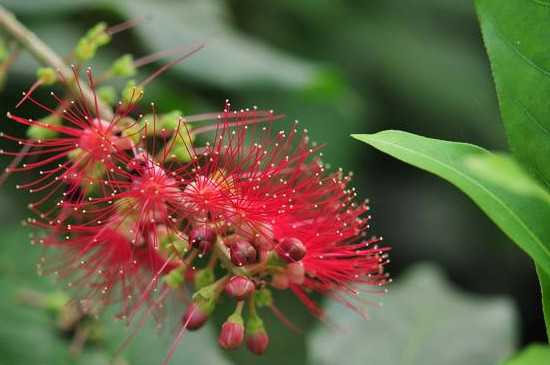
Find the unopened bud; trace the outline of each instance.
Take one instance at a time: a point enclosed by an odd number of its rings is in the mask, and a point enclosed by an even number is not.
[[[286,268],[286,275],[288,279],[289,282],[293,284],[301,285],[304,283],[305,277],[305,270],[304,266],[302,262],[294,262],[289,264],[288,264]]]
[[[255,288],[253,282],[249,279],[243,276],[233,276],[227,283],[224,288],[224,292],[230,297],[239,301],[241,301],[245,299],[254,292]]]
[[[255,247],[250,243],[246,241],[240,241],[235,243],[230,246],[231,260],[234,265],[239,267],[247,265],[256,261],[257,257],[257,251]]]
[[[275,288],[282,290],[287,289],[289,285],[289,280],[286,274],[282,273],[284,274],[277,274],[273,275],[271,283],[271,285]]]
[[[269,342],[269,338],[262,321],[258,316],[254,316],[249,319],[247,323],[246,334],[246,343],[248,350],[252,353],[256,355],[263,355],[267,348]]]
[[[218,341],[221,347],[226,350],[232,350],[236,349],[241,346],[244,340],[244,329],[243,320],[241,316],[237,314],[232,314],[222,326]]]
[[[125,104],[128,105],[136,104],[141,98],[144,91],[144,89],[142,86],[135,84],[137,83],[133,80],[129,80],[131,81],[128,81],[125,87],[122,92],[122,98]]]
[[[205,254],[210,251],[216,242],[217,238],[216,233],[213,228],[206,226],[198,226],[190,232],[189,240],[192,246],[200,251],[200,253]]]
[[[281,260],[285,262],[295,262],[299,261],[306,255],[307,251],[306,247],[299,239],[295,238],[289,238],[287,237],[280,240],[275,249]]]
[[[38,69],[37,68],[36,74],[37,78],[41,81],[42,85],[47,85],[45,86],[53,85],[57,80],[57,73],[55,69],[48,67],[42,67]]]
[[[101,101],[111,106],[115,104],[117,100],[117,93],[115,88],[111,86],[106,85],[99,87],[97,90],[97,94]]]
[[[137,70],[135,66],[134,67],[134,62],[133,58],[131,54],[125,54],[114,61],[111,67],[110,71],[114,76],[125,77],[131,77],[137,74]]]
[[[201,310],[199,306],[195,304],[191,304],[188,308],[186,312],[183,317],[183,323],[189,331],[199,330],[207,321],[209,317],[208,311]]]

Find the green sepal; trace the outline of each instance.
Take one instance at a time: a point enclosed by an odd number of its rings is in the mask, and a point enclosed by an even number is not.
[[[216,300],[215,285],[211,285],[204,287],[197,291],[192,297],[193,301],[197,306],[199,311],[203,313],[210,314],[214,309]]]
[[[257,290],[253,293],[253,297],[254,303],[258,308],[267,307],[273,305],[273,298],[272,293],[269,289],[263,288],[265,289]]]
[[[232,323],[243,324],[244,322],[242,315],[241,315],[237,313],[233,313],[228,317],[226,321],[230,323]]]
[[[204,269],[198,271],[195,276],[195,286],[198,290],[199,289],[203,288],[212,284],[215,282],[215,275],[213,270],[208,268],[204,268]]]
[[[253,314],[248,317],[246,325],[246,332],[250,334],[252,334],[260,332],[265,332],[265,328],[262,320],[257,314]]]
[[[163,279],[166,284],[171,288],[175,290],[181,287],[183,284],[185,280],[184,274],[185,268],[186,267],[182,266],[171,270],[168,274],[165,275]]]

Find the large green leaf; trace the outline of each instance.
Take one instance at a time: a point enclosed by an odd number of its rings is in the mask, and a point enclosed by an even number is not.
[[[366,364],[387,365],[478,365],[497,364],[512,353],[516,344],[516,314],[511,301],[503,298],[482,298],[461,293],[444,280],[444,274],[439,270],[431,266],[417,266],[410,270],[391,287],[389,293],[382,298],[384,307],[370,310],[370,320],[365,322],[357,319],[357,314],[335,302],[328,303],[327,314],[346,330],[345,334],[335,334],[324,328],[319,328],[310,339],[311,364],[328,365],[362,365]]]
[[[504,365],[545,365],[550,364],[550,349],[548,346],[535,344],[536,345],[531,345],[520,353],[508,361],[502,364]]]
[[[399,131],[385,131],[376,134],[368,135],[355,135],[354,137],[398,159],[444,178],[466,193],[482,210],[546,272],[550,273],[550,194],[512,161],[504,156],[497,156],[475,145],[437,140]]]
[[[490,60],[504,122],[511,150],[546,186],[550,187],[550,109],[547,101],[550,94],[550,50],[546,40],[550,39],[550,2],[546,0],[476,0],[477,8],[483,34]]]

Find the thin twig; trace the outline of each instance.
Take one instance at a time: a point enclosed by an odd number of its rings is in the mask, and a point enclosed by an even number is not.
[[[70,80],[75,77],[71,68],[66,65],[60,57],[31,31],[16,19],[13,14],[0,4],[0,28],[4,28],[8,33],[28,50],[42,63],[57,70],[65,80]],[[94,96],[94,92],[83,82],[81,82],[82,94],[85,101],[90,105],[98,104],[102,118],[110,120],[113,116],[113,110],[107,106]]]

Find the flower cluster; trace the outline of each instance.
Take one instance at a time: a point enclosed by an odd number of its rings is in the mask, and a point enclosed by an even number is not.
[[[223,295],[235,302],[235,309],[220,329],[219,345],[226,350],[236,349],[245,343],[250,352],[260,355],[268,348],[268,334],[259,313],[261,308],[269,308],[285,323],[292,325],[275,305],[270,291],[290,289],[320,320],[326,320],[323,312],[311,295],[316,293],[333,298],[363,315],[365,302],[358,297],[360,290],[381,291],[389,279],[384,270],[387,248],[378,247],[379,238],[367,236],[369,218],[367,202],[355,203],[356,192],[349,185],[351,177],[341,171],[329,172],[321,157],[320,148],[309,142],[307,131],[298,131],[296,122],[286,131],[276,130],[278,115],[257,109],[232,111],[227,101],[222,112],[185,116],[178,112],[165,114],[137,115],[142,91],[139,86],[129,87],[111,115],[104,115],[97,104],[83,98],[83,86],[76,73],[72,80],[58,80],[64,87],[64,95],[51,94],[57,106],[49,107],[28,94],[24,98],[47,112],[47,116],[37,121],[10,113],[10,120],[29,127],[26,137],[2,136],[22,146],[21,152],[1,152],[15,155],[17,161],[7,171],[25,171],[36,178],[17,187],[39,197],[29,207],[36,215],[27,222],[42,229],[33,241],[47,247],[56,247],[55,255],[39,262],[39,272],[55,274],[70,286],[85,309],[96,313],[111,305],[121,306],[119,316],[138,328],[150,314],[162,321],[162,305],[171,295],[179,298],[181,307],[180,330],[172,351],[185,330],[197,330],[208,320]],[[90,70],[87,70],[91,92],[99,99]],[[142,320],[137,321],[136,316],[142,307],[148,307]],[[90,34],[88,43],[97,38]]]

